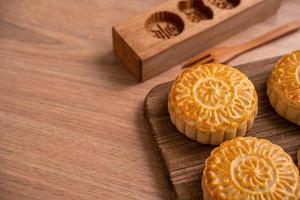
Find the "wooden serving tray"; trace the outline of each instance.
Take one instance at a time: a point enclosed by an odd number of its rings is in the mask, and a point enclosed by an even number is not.
[[[167,106],[167,98],[172,82],[168,82],[154,87],[149,93],[146,98],[144,108],[144,115],[154,137],[155,146],[157,150],[163,166],[172,186],[171,192],[173,199],[189,200],[196,199],[202,199],[201,182],[201,178],[205,160],[209,157],[211,150],[217,146],[203,145],[189,139],[179,132],[177,130],[170,121]],[[279,57],[278,57],[238,66],[237,68],[249,76],[256,88],[259,99],[259,111],[253,127],[247,134],[247,136],[254,136],[260,138],[265,138],[270,140],[274,143],[280,145],[285,151],[291,155],[296,163],[296,152],[300,145],[300,128],[277,115],[269,103],[268,97],[266,95],[266,81],[269,74],[275,63],[278,61]]]

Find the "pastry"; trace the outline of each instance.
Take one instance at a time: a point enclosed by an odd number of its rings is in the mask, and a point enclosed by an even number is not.
[[[210,157],[206,160],[202,180],[202,187],[204,200],[239,200],[243,199],[268,200],[296,200],[300,198],[299,191],[300,187],[299,180],[299,173],[297,168],[290,156],[279,146],[273,144],[269,141],[264,139],[259,139],[252,137],[238,137],[236,138],[225,142],[213,150]]]
[[[268,80],[267,87],[267,94],[269,98],[271,104],[279,115],[300,126],[300,85],[299,81],[300,77],[300,51],[297,51],[285,56],[277,63],[272,72]]]
[[[178,130],[189,138],[205,144],[211,144],[216,145],[220,144],[225,140],[231,139],[237,136],[244,136],[247,130],[251,128],[257,113],[258,103],[258,98],[254,86],[247,76],[236,69],[222,64],[207,64],[205,65],[195,65],[182,73],[175,81],[169,93],[168,102],[168,108],[171,120]]]

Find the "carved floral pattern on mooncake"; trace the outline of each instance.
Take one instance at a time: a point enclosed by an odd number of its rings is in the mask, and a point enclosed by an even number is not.
[[[299,84],[300,76],[300,51],[296,51],[282,58],[273,70],[269,80],[269,84],[272,83],[272,84],[277,86],[283,93],[287,95],[288,99],[289,97],[292,103],[293,102],[299,105],[300,105],[300,82]]]
[[[194,93],[196,94],[195,98],[196,97],[195,101],[199,102],[203,106],[208,108],[216,108],[221,107],[227,104],[231,99],[231,97],[233,93],[234,92],[232,87],[225,81],[224,80],[211,77],[203,80],[200,80],[194,87]]]
[[[236,183],[240,185],[242,187],[249,190],[250,191],[263,191],[268,189],[275,181],[276,176],[276,171],[273,167],[270,160],[268,159],[264,159],[258,156],[243,156],[245,157],[240,157],[236,160],[237,164],[232,164],[233,168],[234,166],[233,173],[234,171],[233,178],[235,179]]]
[[[184,72],[176,80],[171,90],[169,98],[170,106],[184,121],[190,125],[197,124],[200,130],[212,132],[222,131],[224,128],[235,127],[243,123],[256,114],[257,108],[257,95],[254,87],[251,81],[246,76],[236,69],[220,64],[207,64],[205,65],[199,65],[192,67]],[[214,130],[209,129],[214,126]]]
[[[299,173],[297,168],[288,154],[283,151],[281,147],[273,144],[267,140],[250,137],[238,137],[230,141],[225,142],[219,147],[213,150],[206,163],[203,175],[203,190],[213,198],[222,200],[229,199],[235,200],[239,199],[274,200],[280,200],[284,199],[289,200],[295,200],[300,198],[299,193]]]

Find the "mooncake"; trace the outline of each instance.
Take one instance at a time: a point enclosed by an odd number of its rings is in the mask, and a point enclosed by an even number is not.
[[[292,53],[285,56],[281,59],[279,61],[275,66],[272,71],[267,83],[267,94],[269,98],[270,103],[279,115],[296,124],[300,126],[300,85],[299,81],[300,77],[300,51],[296,51]]]
[[[297,200],[300,198],[299,193],[300,186],[299,181],[299,173],[297,168],[290,157],[280,146],[272,144],[270,141],[263,139],[259,139],[252,137],[238,137],[225,142],[213,150],[210,157],[206,160],[202,180],[202,187],[204,200],[239,200],[243,199],[268,200]]]
[[[172,123],[176,126],[178,130],[189,138],[198,141],[199,143],[216,145],[220,144],[224,141],[239,136],[244,136],[247,130],[251,128],[257,114],[258,104],[258,98],[254,86],[245,74],[234,68],[221,64],[212,64],[196,65],[188,69],[178,76],[170,90],[168,98],[168,109]]]

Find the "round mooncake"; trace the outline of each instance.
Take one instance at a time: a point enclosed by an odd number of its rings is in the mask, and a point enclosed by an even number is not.
[[[202,187],[204,200],[239,200],[243,199],[268,200],[298,200],[300,197],[299,192],[300,188],[299,179],[299,173],[297,168],[290,157],[280,146],[272,144],[270,141],[263,139],[259,139],[252,137],[238,137],[225,142],[213,150],[210,157],[205,161],[205,167],[202,178]]]
[[[272,72],[268,80],[267,87],[267,94],[269,98],[270,102],[272,106],[280,116],[281,116],[298,125],[300,125],[300,81],[299,83],[300,75],[300,51],[297,51],[285,56],[277,63]]]
[[[257,113],[258,105],[258,98],[254,86],[247,76],[236,69],[222,64],[207,64],[205,65],[195,65],[182,73],[175,81],[169,93],[168,102],[168,108],[171,120],[178,130],[189,138],[205,144],[211,144],[216,145],[220,144],[225,140],[231,139],[237,136],[244,136],[247,130],[251,128]]]

